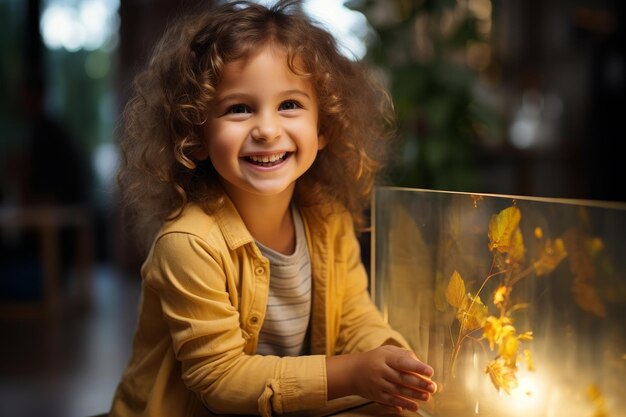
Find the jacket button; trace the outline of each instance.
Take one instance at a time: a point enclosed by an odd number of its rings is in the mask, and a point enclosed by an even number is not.
[[[261,266],[257,266],[255,269],[256,276],[257,275],[263,275],[265,273],[265,269]]]
[[[256,325],[258,323],[259,319],[257,316],[251,316],[250,319],[250,323],[254,325]]]

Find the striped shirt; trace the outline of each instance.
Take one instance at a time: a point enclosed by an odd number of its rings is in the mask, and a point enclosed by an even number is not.
[[[263,355],[290,356],[297,356],[308,353],[308,332],[311,304],[311,272],[310,261],[303,222],[297,209],[292,206],[292,215],[294,220],[296,236],[296,247],[293,254],[285,255],[275,251],[256,242],[261,252],[270,261],[270,286],[265,318],[260,332],[257,353]]]

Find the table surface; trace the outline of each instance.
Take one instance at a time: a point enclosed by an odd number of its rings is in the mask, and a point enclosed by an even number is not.
[[[390,417],[431,417],[430,415],[420,410],[416,412],[406,411],[399,413],[395,412],[395,411],[375,403],[370,403],[358,407],[332,414],[330,414],[331,416],[352,417],[363,417],[367,416]]]
[[[284,417],[375,417],[432,417],[432,415],[421,409],[416,412],[406,411],[399,413],[392,409],[378,404],[358,396],[350,396],[332,400],[327,402],[326,406],[319,409],[307,411],[300,411],[292,413],[285,413],[281,415]],[[231,417],[234,415],[215,415],[221,417]],[[254,417],[251,415],[238,415],[241,417]],[[106,417],[106,415],[91,416],[94,417]]]
[[[300,412],[296,414],[301,417],[325,417],[329,416],[342,417],[365,417],[369,416],[390,417],[431,417],[429,414],[421,410],[417,412],[406,411],[399,413],[391,409],[356,396],[349,396],[329,401],[325,407],[319,410],[308,412]],[[290,413],[286,415],[291,417]]]

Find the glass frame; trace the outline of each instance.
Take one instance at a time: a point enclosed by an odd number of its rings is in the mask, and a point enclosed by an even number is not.
[[[440,390],[421,412],[437,417],[486,416],[616,416],[626,408],[626,325],[626,246],[621,241],[626,235],[626,204],[609,202],[450,192],[390,187],[376,188],[372,208],[372,250],[371,295],[387,321],[405,336],[419,357],[434,367]]]

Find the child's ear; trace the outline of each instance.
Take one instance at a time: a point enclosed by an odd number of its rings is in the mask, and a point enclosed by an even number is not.
[[[321,150],[326,147],[326,146],[328,142],[325,135],[318,135],[318,150]]]
[[[202,128],[202,129],[198,135],[199,143],[197,148],[192,155],[196,161],[202,161],[206,160],[209,156],[209,144],[207,139],[208,135],[206,122]]]
[[[198,150],[195,151],[193,155],[194,158],[199,161],[203,161],[207,159],[209,157],[209,153],[207,145],[204,143],[202,143]]]

